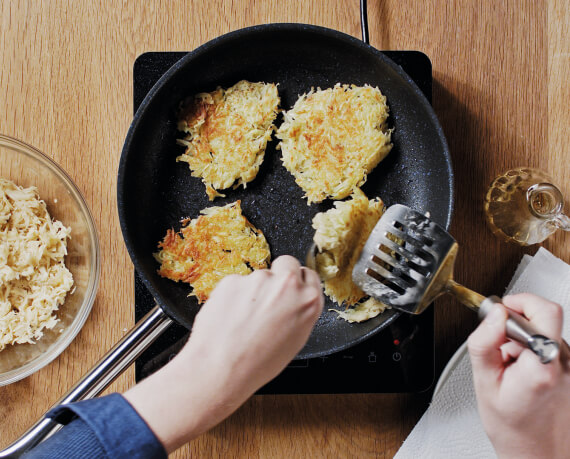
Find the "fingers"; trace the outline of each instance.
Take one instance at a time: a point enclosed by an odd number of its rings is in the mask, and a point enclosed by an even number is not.
[[[502,301],[505,306],[525,315],[532,323],[535,328],[550,339],[560,341],[562,329],[562,308],[557,304],[549,301],[545,299],[529,293],[524,293],[510,296],[505,296]]]
[[[272,263],[270,271],[274,274],[281,275],[288,275],[292,273],[296,275],[300,281],[302,281],[301,270],[300,271],[301,266],[300,262],[295,258],[286,254],[275,259]]]
[[[320,289],[321,285],[321,282],[318,274],[314,271],[310,269],[305,267],[301,267],[301,274],[303,279],[307,285],[313,286]]]
[[[318,274],[314,271],[301,265],[297,259],[291,256],[283,255],[274,260],[271,267],[271,273],[279,275],[287,275],[294,273],[299,281],[309,286],[321,289],[321,283]]]
[[[324,297],[320,278],[318,274],[313,270],[305,267],[301,267],[300,270],[301,277],[304,283],[305,297],[308,305],[312,307],[307,308],[307,312],[312,319],[315,320],[320,316],[324,306]]]
[[[565,372],[570,374],[570,345],[564,340],[561,341],[560,356],[560,360],[563,368]]]
[[[513,366],[513,379],[519,382],[524,381],[524,385],[531,391],[541,392],[552,388],[556,382],[560,371],[560,366],[555,364],[543,364],[532,351],[524,348],[518,357],[516,362],[516,366]]]
[[[300,302],[303,306],[315,306],[313,313],[318,316],[322,310],[324,303],[320,279],[316,272],[301,265],[297,259],[288,255],[284,255],[277,258],[272,262],[271,273],[278,276],[288,277],[291,276],[298,282],[296,286],[302,288],[301,298],[299,298]]]
[[[503,358],[504,363],[508,363],[513,361],[517,359],[525,348],[522,344],[514,341],[509,341],[501,346],[501,350]]]
[[[200,312],[206,308],[208,308],[211,303],[220,296],[224,296],[225,292],[238,290],[243,278],[243,276],[236,274],[232,274],[226,276],[220,280],[214,289],[210,294],[208,299],[200,309]]]
[[[307,286],[310,288],[314,295],[313,303],[315,307],[313,314],[315,317],[315,321],[320,315],[324,306],[324,297],[323,293],[320,279],[318,274],[314,271],[306,267],[302,267],[301,270]]]
[[[504,362],[501,348],[507,341],[505,331],[507,315],[506,311],[502,305],[495,305],[486,317],[472,334],[468,337],[468,348],[472,364],[475,386],[481,390],[488,391],[492,391],[498,387],[504,367]]]

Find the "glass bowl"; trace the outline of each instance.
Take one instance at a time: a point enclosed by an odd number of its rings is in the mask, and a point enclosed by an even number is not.
[[[45,202],[52,218],[59,220],[67,227],[71,227],[71,236],[67,243],[68,254],[65,258],[65,264],[73,275],[74,285],[56,314],[59,320],[53,329],[44,331],[44,336],[33,344],[22,344],[8,345],[0,353],[0,386],[9,384],[29,376],[55,359],[73,340],[84,324],[91,310],[96,294],[100,271],[100,258],[98,238],[93,218],[79,190],[62,168],[38,150],[18,140],[0,134],[0,177],[10,180],[22,187],[36,186],[41,199]]]

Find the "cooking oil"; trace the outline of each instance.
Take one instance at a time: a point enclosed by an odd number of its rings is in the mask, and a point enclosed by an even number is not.
[[[552,178],[544,172],[536,169],[528,168],[519,168],[508,171],[497,177],[492,183],[486,195],[484,207],[488,223],[493,233],[510,242],[514,242],[523,245],[532,245],[543,241],[558,229],[570,230],[570,219],[562,213],[564,205],[562,194],[556,186],[552,184]]]

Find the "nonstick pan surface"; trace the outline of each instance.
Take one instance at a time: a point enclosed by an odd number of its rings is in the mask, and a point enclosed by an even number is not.
[[[451,218],[453,195],[453,176],[448,148],[440,125],[428,101],[408,76],[382,53],[352,37],[329,29],[297,24],[273,24],[243,29],[214,39],[182,58],[153,87],[138,109],[128,133],[121,157],[118,176],[118,211],[123,235],[133,263],[156,301],[169,316],[189,329],[200,307],[194,297],[189,297],[191,286],[161,278],[157,273],[158,265],[152,255],[169,227],[178,230],[184,217],[196,218],[205,207],[225,205],[240,198],[245,216],[265,234],[271,248],[272,258],[288,253],[303,262],[314,233],[311,223],[314,214],[331,208],[332,200],[308,206],[301,190],[283,166],[274,139],[268,146],[263,164],[256,179],[243,188],[225,190],[226,197],[209,202],[201,180],[191,177],[188,165],[174,160],[184,149],[175,143],[180,136],[176,129],[176,110],[181,100],[195,93],[214,90],[217,86],[228,87],[243,79],[277,83],[283,109],[290,109],[298,97],[314,87],[327,88],[337,83],[378,86],[387,97],[390,113],[389,123],[394,129],[392,151],[369,176],[363,190],[369,198],[380,196],[387,205],[402,203],[423,212],[429,211],[433,219],[447,228]],[[327,309],[338,306],[327,300],[324,311],[306,345],[297,358],[312,358],[343,350],[362,341],[387,326],[400,314],[392,310],[362,324],[349,324]]]

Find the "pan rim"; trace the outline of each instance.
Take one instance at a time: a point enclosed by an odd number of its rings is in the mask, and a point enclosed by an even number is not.
[[[424,108],[435,128],[434,132],[442,143],[442,153],[445,159],[448,175],[449,203],[445,220],[442,224],[448,229],[452,219],[454,204],[454,177],[450,152],[443,130],[432,106],[423,93],[407,73],[382,52],[354,37],[345,33],[324,27],[298,23],[274,23],[248,27],[230,32],[215,38],[203,44],[189,52],[168,69],[153,86],[141,102],[133,118],[126,136],[119,163],[119,168],[117,184],[117,204],[121,229],[125,245],[135,269],[140,273],[143,283],[150,291],[156,302],[167,315],[188,327],[187,323],[177,317],[176,311],[172,312],[168,304],[145,274],[130,235],[132,231],[127,222],[128,219],[125,212],[125,176],[123,172],[126,168],[127,158],[133,155],[131,145],[143,119],[148,106],[155,97],[179,70],[214,47],[230,43],[244,36],[250,39],[264,34],[277,32],[306,33],[313,33],[325,38],[339,40],[373,54],[378,59],[393,69],[408,85]],[[296,358],[312,358],[326,355],[346,349],[367,339],[384,328],[379,326],[354,340],[347,342],[345,346],[336,347],[327,352],[305,354],[301,353]],[[393,317],[388,318],[386,322],[392,322],[401,313],[395,313]]]

